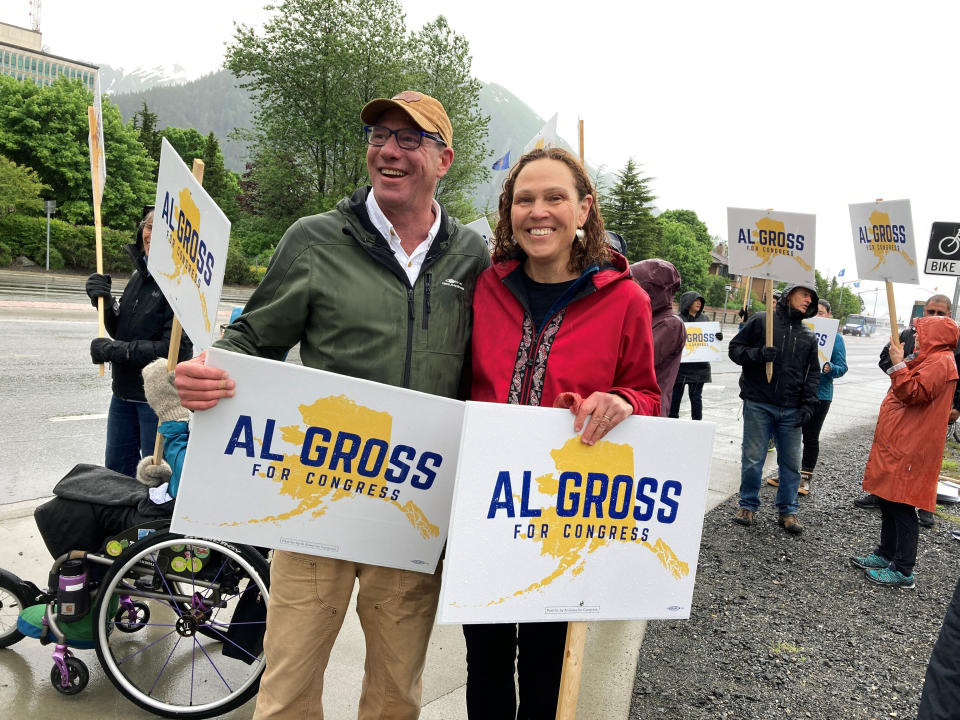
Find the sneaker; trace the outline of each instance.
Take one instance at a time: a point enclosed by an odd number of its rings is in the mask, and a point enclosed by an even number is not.
[[[875,553],[870,553],[869,555],[858,557],[854,556],[849,558],[850,564],[864,570],[885,568],[889,567],[890,561]]]
[[[936,522],[934,513],[922,509],[918,509],[917,514],[919,525],[926,528],[935,528]]]
[[[803,531],[803,526],[798,519],[797,514],[780,514],[778,520],[778,524],[782,527],[789,533],[795,535],[800,535]]]
[[[735,523],[746,526],[752,526],[754,523],[755,512],[741,506],[737,511],[733,519]]]
[[[810,484],[808,480],[803,480],[798,488],[798,495],[805,496],[809,494]]]
[[[915,588],[914,575],[912,574],[908,576],[890,567],[881,568],[867,569],[865,571],[866,578],[878,584],[905,589]]]
[[[874,494],[867,494],[855,500],[853,504],[857,507],[863,509],[879,509],[879,499]]]
[[[766,481],[768,485],[775,487],[779,487],[779,480],[777,474],[769,477]]]

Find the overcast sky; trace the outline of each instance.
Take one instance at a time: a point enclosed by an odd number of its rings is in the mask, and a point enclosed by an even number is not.
[[[616,172],[632,156],[650,177],[660,209],[693,208],[714,234],[726,237],[726,207],[770,208],[817,215],[817,269],[835,276],[845,266],[845,279],[857,278],[847,204],[882,199],[911,199],[917,252],[923,264],[931,222],[960,220],[960,165],[957,69],[960,65],[960,2],[810,1],[802,3],[674,0],[525,3],[510,0],[441,4],[424,0],[401,0],[407,11],[407,28],[417,28],[443,11],[453,28],[470,40],[475,77],[507,87],[545,119],[557,111],[559,133],[575,145],[577,118],[584,118],[587,161]],[[142,1],[101,0],[91,5],[70,0],[42,0],[41,29],[48,52],[126,68],[179,63],[196,76],[218,68],[235,22],[259,25],[265,16],[263,0],[171,0],[149,5],[157,11],[147,18]],[[938,290],[952,296],[954,278],[921,275],[920,287],[896,285],[898,313],[903,318],[913,301]],[[2,0],[0,21],[28,26],[28,0]],[[885,298],[881,291],[876,314],[885,315]],[[107,29],[110,42],[97,38],[98,28]],[[872,311],[876,293],[862,297]]]

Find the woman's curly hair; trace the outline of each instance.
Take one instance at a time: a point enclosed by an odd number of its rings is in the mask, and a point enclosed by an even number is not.
[[[593,199],[586,221],[583,226],[584,238],[573,243],[568,269],[577,275],[593,264],[601,264],[610,259],[610,251],[606,239],[603,221],[598,204],[596,191],[583,166],[572,154],[561,148],[534,149],[522,157],[511,170],[505,182],[499,201],[499,219],[495,230],[492,256],[493,262],[501,262],[514,258],[524,260],[527,256],[513,238],[511,211],[516,180],[523,168],[530,163],[542,159],[558,160],[571,169],[579,201],[590,195]]]

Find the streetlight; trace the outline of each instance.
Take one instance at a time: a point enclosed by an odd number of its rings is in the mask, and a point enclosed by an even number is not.
[[[49,259],[50,261],[50,218],[52,214],[56,212],[56,200],[45,200],[45,209],[47,222],[46,247],[46,272],[49,272],[50,268]]]

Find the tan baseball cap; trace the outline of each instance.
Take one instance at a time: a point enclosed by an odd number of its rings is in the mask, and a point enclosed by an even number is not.
[[[448,147],[452,147],[453,132],[451,123],[442,104],[434,98],[416,91],[408,90],[396,95],[392,98],[377,98],[367,103],[361,111],[361,120],[365,123],[371,125],[375,123],[383,113],[392,108],[397,108],[408,114],[415,123],[424,131],[437,134]]]

